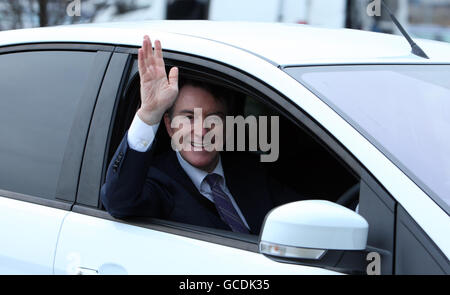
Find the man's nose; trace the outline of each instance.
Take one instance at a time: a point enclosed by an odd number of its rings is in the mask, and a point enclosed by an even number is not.
[[[200,137],[204,137],[205,135],[209,130],[209,128],[202,127],[204,126],[204,122],[200,120],[197,120],[194,124],[193,132],[195,136]]]

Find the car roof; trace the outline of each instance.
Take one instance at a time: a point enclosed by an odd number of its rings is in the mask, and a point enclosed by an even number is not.
[[[195,38],[210,41],[212,46],[217,42],[249,52],[278,65],[308,65],[341,64],[394,63],[450,63],[450,44],[442,42],[420,39],[414,40],[430,56],[429,60],[413,55],[410,47],[405,38],[401,36],[348,29],[337,29],[316,27],[307,25],[278,23],[238,22],[203,21],[169,21],[148,21],[86,24],[15,30],[0,32],[0,46],[29,43],[56,42],[74,42],[112,44],[134,46],[140,46],[144,33],[161,40],[165,49],[189,51],[189,45],[177,46],[172,42],[169,47],[164,43],[165,39],[173,39],[177,36],[189,37],[191,46],[196,46]]]

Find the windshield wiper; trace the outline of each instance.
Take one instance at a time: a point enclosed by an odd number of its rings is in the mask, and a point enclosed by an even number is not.
[[[427,59],[429,59],[429,58],[426,54],[412,39],[393,14],[389,8],[384,2],[383,0],[381,2],[381,3],[383,7],[388,13],[394,23],[400,31],[405,38],[406,38],[410,45],[412,50],[412,53],[417,56]]]

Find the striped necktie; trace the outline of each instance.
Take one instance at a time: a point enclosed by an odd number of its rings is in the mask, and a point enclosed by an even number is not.
[[[249,231],[243,222],[236,210],[227,194],[224,191],[220,185],[222,178],[219,174],[213,173],[212,174],[208,174],[205,178],[211,189],[214,203],[219,214],[222,220],[228,225],[229,225],[233,232],[249,233]]]

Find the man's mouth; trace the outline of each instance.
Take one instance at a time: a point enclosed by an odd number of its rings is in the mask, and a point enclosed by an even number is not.
[[[212,145],[212,143],[208,144],[201,143],[195,142],[191,142],[191,145],[192,147],[201,148],[203,149]]]
[[[194,147],[201,147],[202,148],[208,146],[203,144],[204,143],[191,142],[191,145]]]

